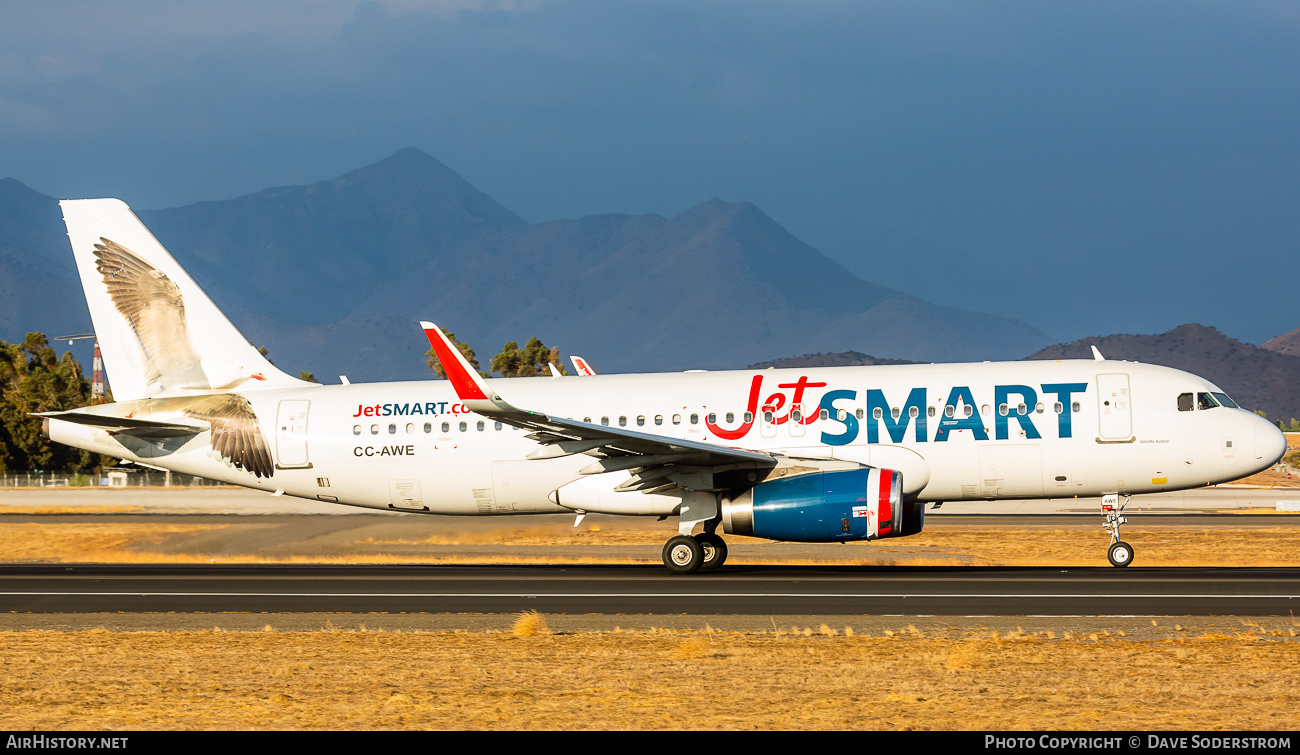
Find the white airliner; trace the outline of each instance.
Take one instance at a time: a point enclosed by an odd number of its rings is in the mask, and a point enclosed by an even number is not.
[[[121,201],[101,199],[60,202],[117,403],[46,414],[45,433],[54,441],[146,465],[297,497],[383,510],[456,515],[587,513],[676,517],[678,533],[663,548],[664,565],[678,574],[716,568],[727,558],[722,533],[798,542],[836,542],[906,536],[923,530],[925,505],[948,501],[1101,496],[1113,565],[1131,564],[1134,550],[1120,539],[1123,505],[1131,494],[1192,488],[1241,478],[1273,465],[1286,449],[1279,429],[1237,405],[1208,380],[1170,368],[1105,359],[730,371],[483,380],[432,322],[422,324],[450,380],[321,386],[289,377],[264,360]]]

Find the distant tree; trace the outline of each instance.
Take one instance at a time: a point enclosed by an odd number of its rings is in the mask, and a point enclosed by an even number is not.
[[[443,329],[444,334],[457,348],[466,359],[469,364],[477,371],[481,377],[488,377],[487,373],[482,371],[473,348],[467,344],[457,340],[453,332]],[[434,349],[430,348],[426,353],[426,364],[435,374],[438,379],[446,379],[446,373]]]
[[[274,361],[269,358],[269,349],[264,346],[259,348],[258,347],[258,352],[265,358],[267,359],[268,363],[274,365]]]
[[[0,340],[0,470],[30,470],[91,471],[101,468],[109,459],[100,455],[47,441],[41,435],[42,418],[29,416],[33,413],[77,408],[91,404],[91,382],[83,376],[82,369],[69,352],[58,358],[43,334],[30,332],[22,344],[9,344]]]
[[[320,382],[314,377],[314,373],[309,371],[304,370],[300,370],[299,379],[306,381],[316,383]]]
[[[560,361],[560,349],[545,346],[538,338],[533,337],[521,350],[516,341],[506,342],[501,352],[492,359],[492,371],[499,373],[503,377],[528,377],[551,374],[547,364],[555,364],[562,375],[567,373]]]

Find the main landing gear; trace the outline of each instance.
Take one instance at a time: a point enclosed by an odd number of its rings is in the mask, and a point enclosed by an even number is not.
[[[689,574],[698,571],[709,571],[717,568],[725,562],[727,555],[727,547],[725,541],[715,533],[705,532],[698,535],[677,535],[667,541],[662,552],[663,563],[674,574]]]
[[[1105,520],[1103,527],[1110,534],[1111,544],[1108,550],[1108,558],[1111,564],[1116,567],[1126,567],[1132,562],[1134,555],[1133,547],[1120,539],[1120,525],[1127,523],[1127,519],[1122,516],[1123,511],[1132,496],[1124,495],[1122,504],[1118,494],[1103,495],[1101,503],[1102,513]]]
[[[669,571],[675,574],[688,574],[716,569],[725,562],[727,555],[727,545],[715,532],[721,521],[716,498],[710,494],[695,494],[685,498],[678,512],[678,534],[667,541],[662,552],[662,559]],[[702,525],[703,533],[694,536],[690,534],[697,525]]]

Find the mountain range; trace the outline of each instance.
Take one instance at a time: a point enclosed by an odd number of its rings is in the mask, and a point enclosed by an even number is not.
[[[1261,348],[1271,350],[1279,353],[1291,355],[1300,356],[1300,327],[1287,333],[1269,340],[1261,344]]]
[[[850,349],[927,362],[1016,358],[1051,342],[1045,334],[1021,321],[937,305],[858,278],[791,234],[753,204],[712,199],[673,217],[613,214],[529,224],[428,154],[410,148],[336,179],[164,210],[136,210],[140,218],[251,341],[291,374],[305,368],[328,380],[342,374],[355,381],[428,378],[419,319],[433,320],[489,358],[506,342],[538,337],[565,353],[579,353],[604,372],[730,368],[783,354]],[[0,337],[13,340],[28,332],[88,332],[91,327],[56,201],[12,179],[0,180]]]
[[[1091,359],[1091,346],[1096,345],[1105,358],[1136,361],[1173,367],[1204,377],[1219,386],[1243,408],[1264,411],[1269,419],[1287,422],[1300,415],[1300,357],[1240,342],[1221,333],[1215,328],[1193,323],[1180,326],[1164,333],[1147,335],[1119,334],[1081,339],[1070,343],[1050,346],[1031,355],[1028,359]]]
[[[1025,359],[1093,359],[1091,347],[1096,345],[1107,360],[1128,360],[1174,367],[1207,379],[1222,388],[1245,409],[1264,411],[1270,419],[1281,420],[1289,426],[1291,420],[1300,416],[1300,356],[1283,351],[1287,339],[1300,340],[1300,329],[1256,347],[1233,339],[1212,328],[1191,322],[1164,333],[1147,335],[1119,334],[1087,338],[1043,348]],[[851,351],[835,353],[820,353],[753,364],[750,369],[872,365],[909,363],[903,360],[883,359]]]

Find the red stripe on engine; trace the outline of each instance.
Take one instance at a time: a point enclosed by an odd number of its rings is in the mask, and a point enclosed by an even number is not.
[[[890,499],[892,490],[893,471],[881,469],[878,478],[878,490],[877,494],[879,523],[878,528],[882,537],[892,534],[893,513]]]

